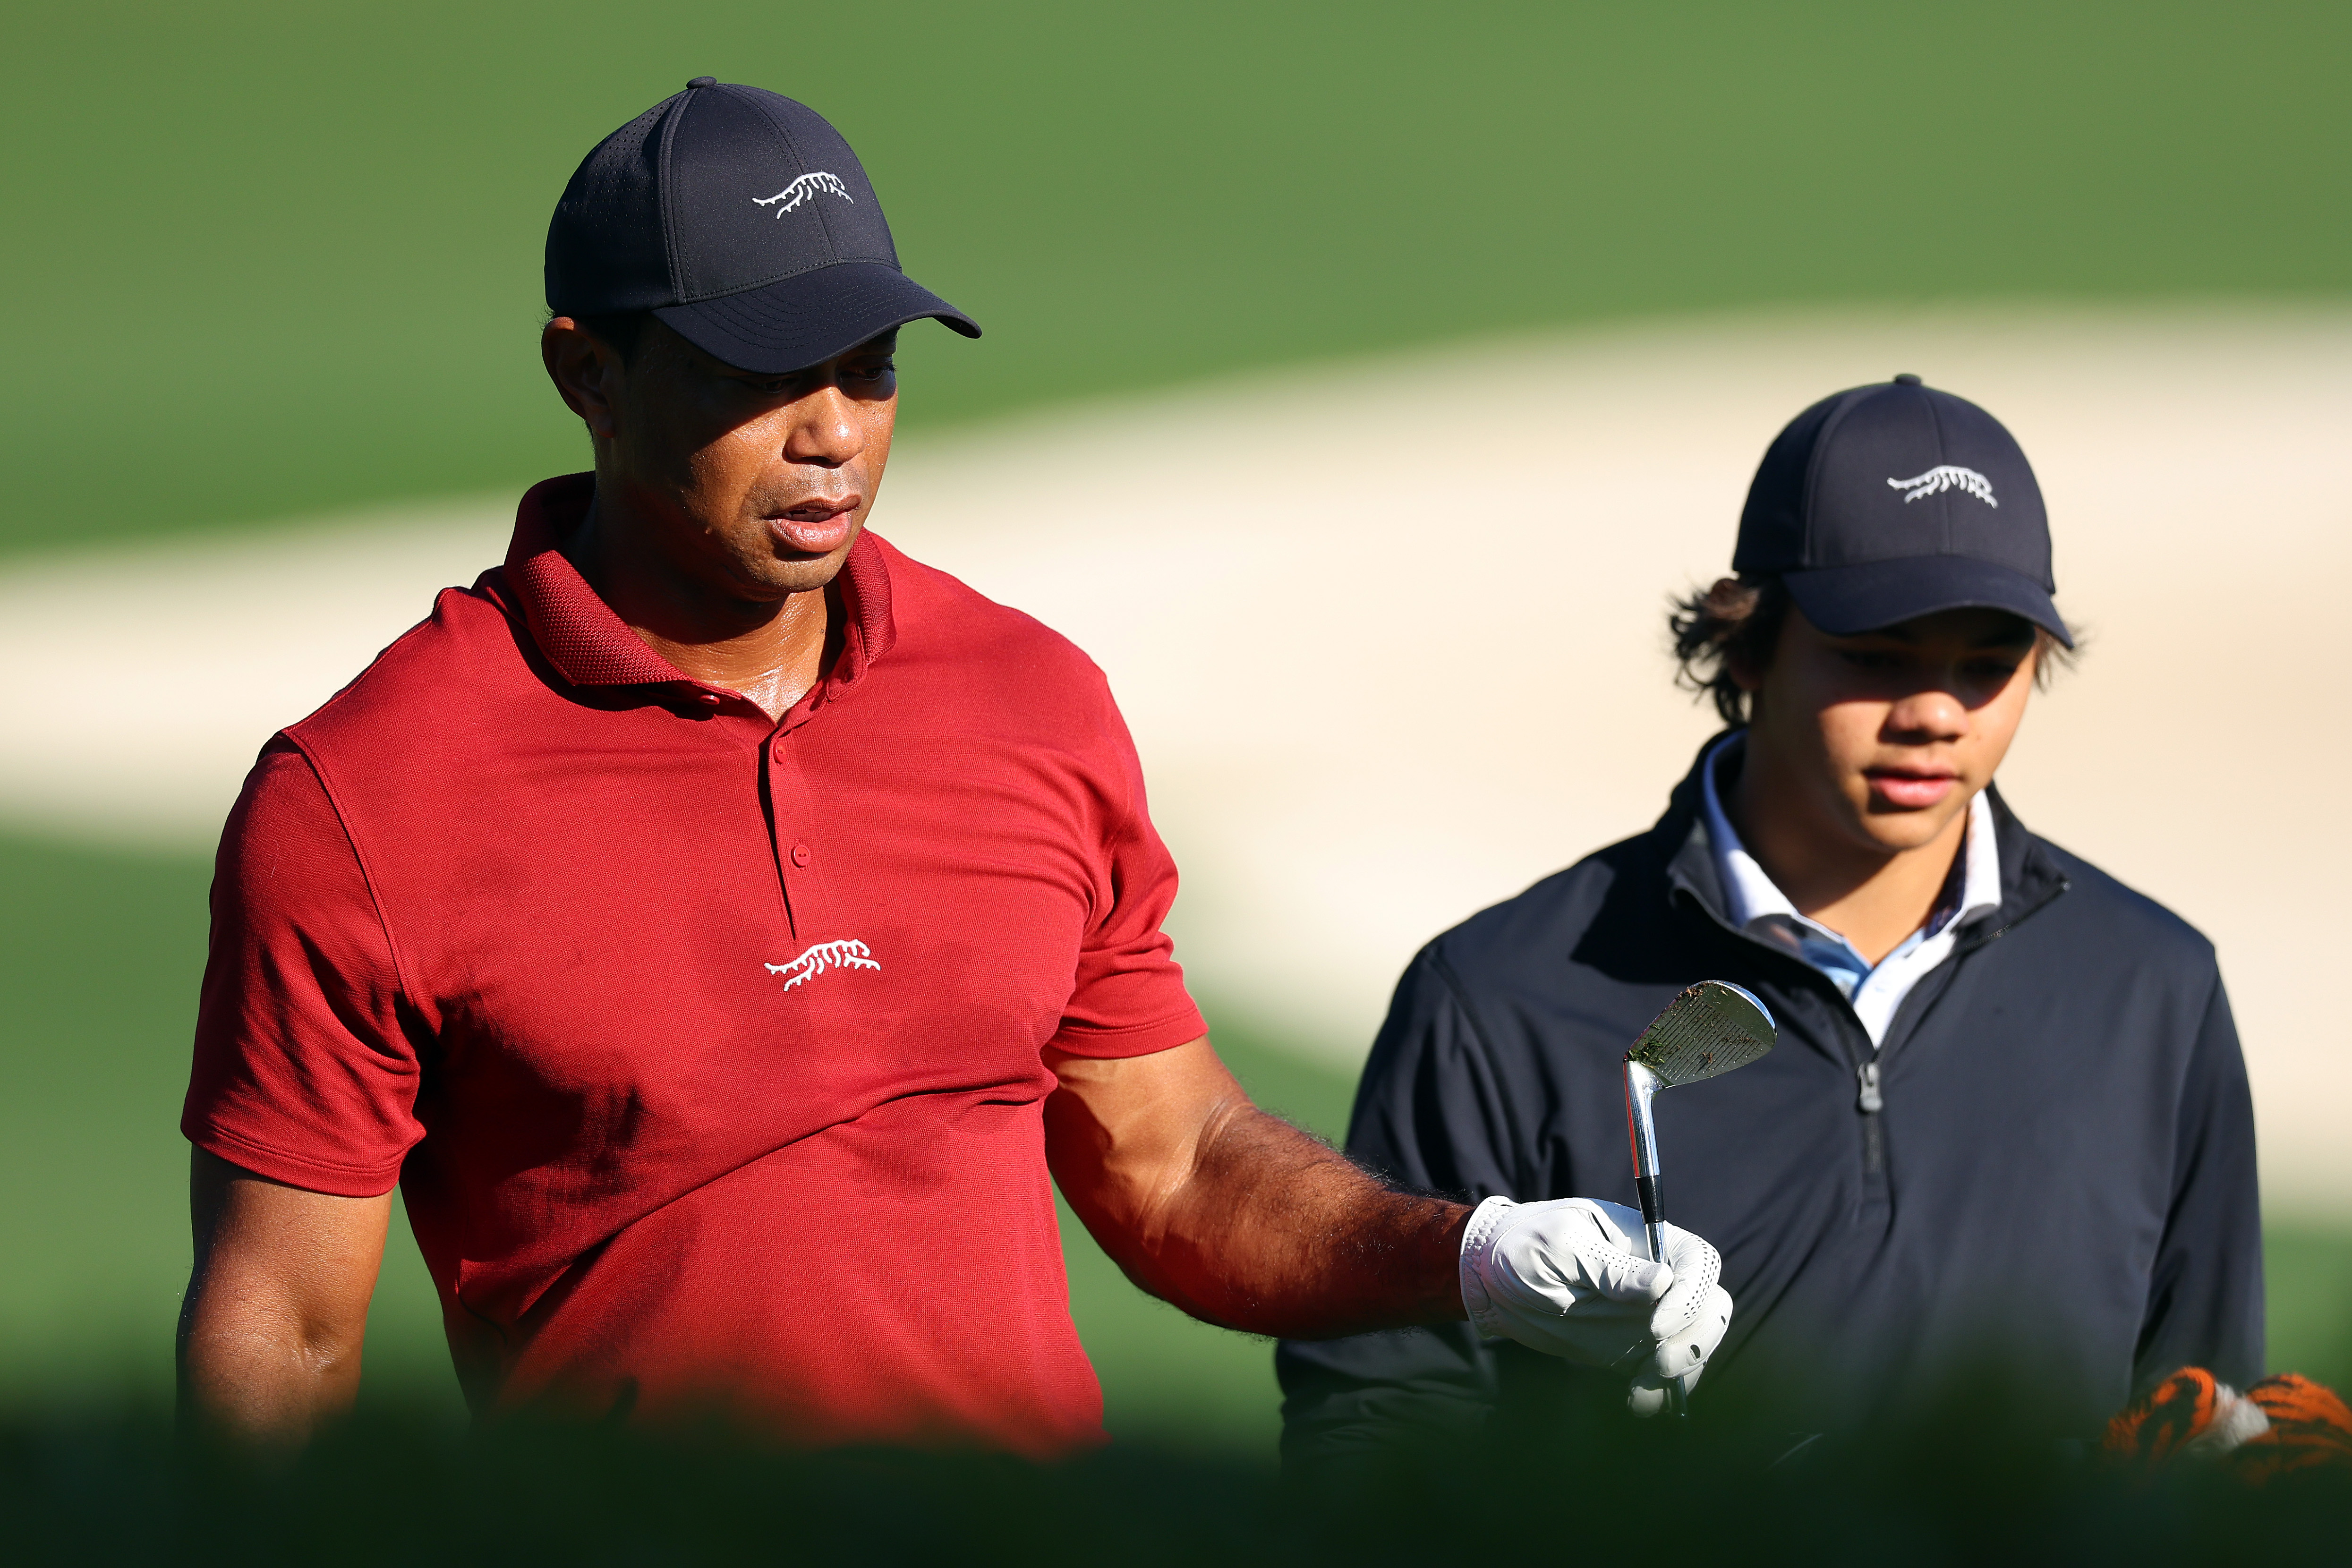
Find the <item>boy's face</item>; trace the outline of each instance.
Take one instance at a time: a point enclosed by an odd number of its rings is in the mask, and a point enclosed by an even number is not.
[[[1830,637],[1816,628],[1791,605],[1769,668],[1732,673],[1752,698],[1749,744],[1769,752],[1770,771],[1800,797],[1792,802],[1814,825],[1847,837],[1853,847],[1896,854],[1934,842],[1993,778],[2018,729],[2032,686],[2036,633],[2024,620],[2002,612],[1973,608],[1942,612],[1856,637]]]

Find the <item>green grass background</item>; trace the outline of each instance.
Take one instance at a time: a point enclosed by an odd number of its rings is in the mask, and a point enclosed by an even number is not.
[[[0,394],[0,539],[26,544],[189,528],[525,481],[580,461],[581,450],[532,354],[546,216],[577,160],[602,135],[699,72],[794,93],[837,120],[870,166],[910,270],[984,322],[981,343],[913,333],[904,395],[910,428],[1255,365],[1592,318],[1773,302],[2003,296],[2095,300],[2190,294],[2341,295],[2352,285],[2351,11],[2340,5],[1990,4],[138,4],[16,6],[0,56],[0,275],[10,307]]]
[[[917,331],[902,357],[908,433],[1246,369],[1513,329],[1790,302],[2323,298],[2352,295],[2352,10],[2338,5],[774,5],[84,4],[15,11],[0,55],[0,295],[9,301],[0,374],[0,556],[513,485],[581,464],[581,442],[543,385],[533,353],[544,220],[571,168],[595,139],[698,72],[791,91],[845,128],[885,195],[908,269],[984,321],[978,344]],[[0,838],[0,1394],[38,1399],[160,1387],[186,1250],[175,1116],[204,933],[202,864]],[[1265,1346],[1197,1326],[1139,1297],[1081,1237],[1070,1245],[1074,1308],[1104,1375],[1114,1430],[1264,1444],[1274,1419]],[[2352,1237],[2310,1226],[2272,1235],[2274,1362],[2352,1375]],[[370,1350],[370,1399],[453,1399],[423,1272],[397,1237]],[[1218,1033],[1254,1091],[1336,1133],[1349,1086],[1221,1016]],[[139,692],[101,693],[138,724]]]

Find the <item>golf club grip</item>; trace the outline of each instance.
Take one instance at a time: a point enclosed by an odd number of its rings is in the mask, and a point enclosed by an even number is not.
[[[1651,1259],[1655,1262],[1664,1262],[1664,1226],[1662,1197],[1657,1176],[1641,1175],[1636,1178],[1645,1225],[1645,1237]],[[1668,1411],[1677,1418],[1687,1418],[1687,1394],[1680,1378],[1668,1381],[1665,1391]]]

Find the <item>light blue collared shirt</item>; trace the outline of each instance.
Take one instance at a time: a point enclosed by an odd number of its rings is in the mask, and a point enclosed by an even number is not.
[[[1828,977],[1849,1002],[1875,1047],[1881,1045],[1896,1010],[1916,984],[1951,953],[1962,927],[1996,910],[2001,900],[2000,873],[1991,809],[1983,791],[1972,798],[1962,853],[1960,884],[1956,896],[1949,884],[1925,924],[1873,967],[1842,934],[1801,914],[1745,847],[1722,808],[1716,777],[1722,760],[1744,743],[1744,735],[1734,734],[1708,752],[1702,769],[1704,819],[1730,924],[1762,942],[1784,949]]]

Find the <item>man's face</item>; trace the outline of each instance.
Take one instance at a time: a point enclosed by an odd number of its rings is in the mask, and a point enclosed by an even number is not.
[[[2032,681],[2036,634],[2021,618],[1993,610],[1966,609],[1943,612],[1857,637],[1829,637],[1817,629],[1791,605],[1769,668],[1734,675],[1754,698],[1749,743],[1769,751],[1774,775],[1794,786],[1804,815],[1862,847],[1887,853],[1916,848],[1936,839],[1994,777],[2023,715]]]
[[[557,382],[597,438],[600,487],[613,486],[631,514],[651,526],[649,543],[678,574],[745,602],[772,602],[829,584],[852,548],[876,498],[890,448],[896,414],[895,331],[808,370],[775,376],[738,370],[707,354],[657,321],[650,321],[629,363],[604,349],[577,349]]]

